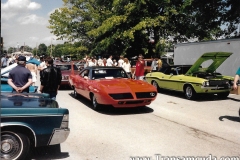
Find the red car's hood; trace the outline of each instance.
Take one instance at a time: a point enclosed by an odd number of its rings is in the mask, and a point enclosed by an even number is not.
[[[133,91],[134,92],[138,92],[138,91],[142,92],[146,91],[155,91],[155,88],[151,85],[146,82],[145,82],[138,80],[127,79],[121,78],[123,79],[117,79],[105,80],[107,79],[96,80],[98,81],[98,85],[104,88],[106,92],[110,92],[113,93],[118,92],[122,92],[122,93],[127,91],[129,92]]]

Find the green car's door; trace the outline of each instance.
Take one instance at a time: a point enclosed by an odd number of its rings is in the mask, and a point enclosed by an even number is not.
[[[178,82],[177,84],[178,79],[179,79],[177,74],[175,70],[171,68],[168,68],[165,72],[162,77],[159,77],[162,79],[162,83],[163,87],[164,88],[172,90],[177,90],[178,88]]]

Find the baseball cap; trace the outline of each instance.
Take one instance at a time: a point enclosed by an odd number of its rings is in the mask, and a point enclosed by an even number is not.
[[[24,56],[19,56],[18,59],[18,61],[25,61],[26,63],[26,57]]]

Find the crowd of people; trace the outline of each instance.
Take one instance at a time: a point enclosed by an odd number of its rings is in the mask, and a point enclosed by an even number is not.
[[[28,93],[30,85],[35,85],[37,78],[38,70],[40,74],[40,81],[41,83],[39,92],[44,93],[48,93],[52,99],[56,99],[56,96],[61,83],[62,77],[60,69],[54,66],[54,59],[50,57],[41,57],[39,64],[28,63],[25,56],[14,57],[14,62],[11,62],[19,64],[9,72],[8,83],[13,89],[12,92],[22,93],[24,92]],[[113,66],[122,67],[130,77],[134,78],[137,80],[143,80],[144,78],[145,66],[145,62],[142,55],[139,55],[136,64],[135,70],[131,73],[131,65],[128,59],[121,56],[118,61],[111,59],[114,58],[110,55],[108,59],[103,59],[99,58],[97,61],[95,58],[91,58],[87,56],[83,59],[85,62],[85,66]],[[161,59],[154,57],[152,63],[151,68],[151,72],[160,71],[162,64]],[[1,67],[4,68],[8,66],[8,58],[9,57],[5,56],[1,58]],[[237,82],[239,79],[240,71],[240,67],[237,72],[234,80],[233,89],[237,90]]]

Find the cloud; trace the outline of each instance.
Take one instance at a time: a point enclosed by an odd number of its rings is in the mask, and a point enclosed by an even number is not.
[[[30,37],[28,38],[32,41],[38,41],[39,39],[39,37]]]
[[[40,17],[34,14],[30,15],[29,15],[22,17],[18,18],[18,23],[19,21],[21,25],[36,24],[42,25],[46,25],[48,24],[48,20],[43,18],[44,17]]]
[[[1,18],[5,20],[9,20],[9,19],[14,17],[14,16],[23,14],[27,13],[27,12],[32,10],[36,10],[40,8],[41,8],[41,4],[39,4],[35,2],[31,2],[31,0],[9,0],[5,3],[1,3],[1,10],[2,16]]]

